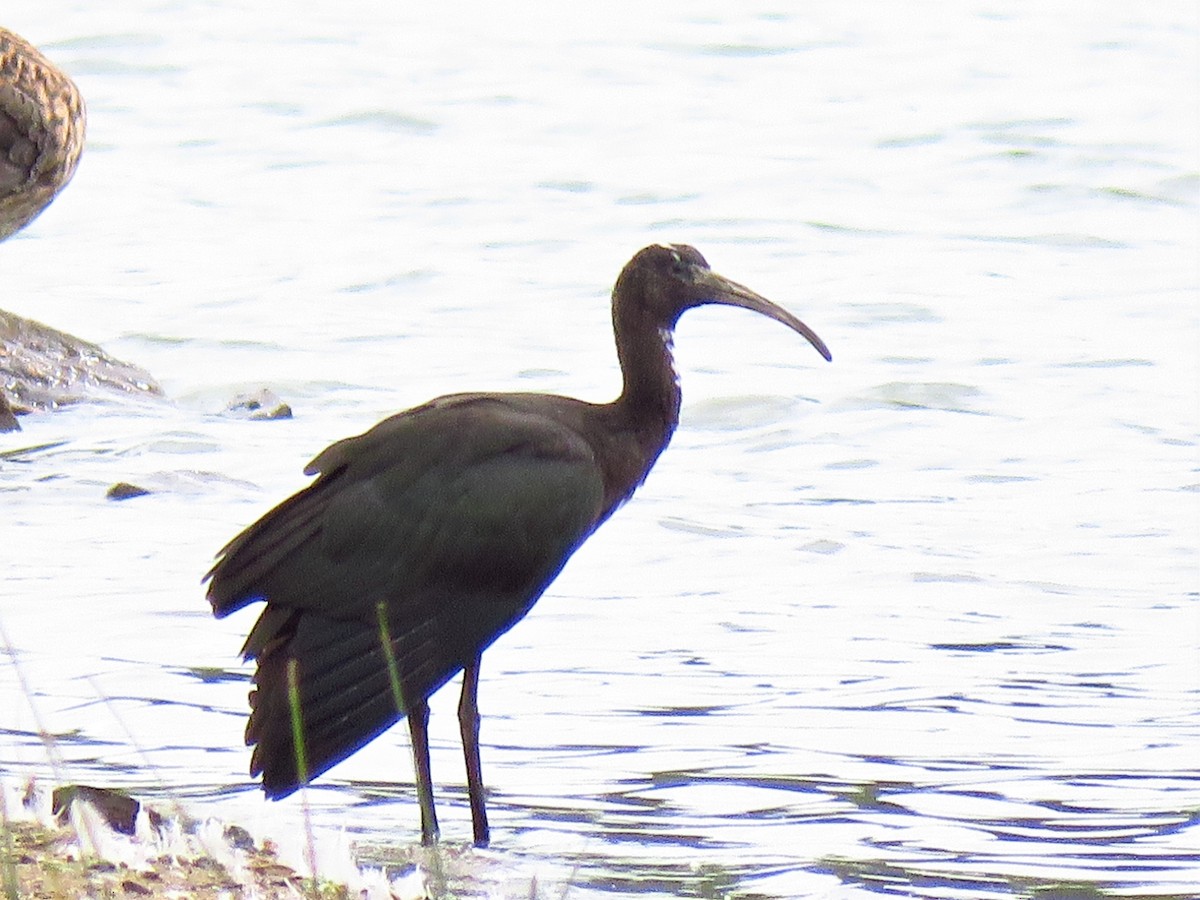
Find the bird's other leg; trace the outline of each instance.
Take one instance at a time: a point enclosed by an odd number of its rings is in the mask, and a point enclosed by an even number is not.
[[[437,842],[439,832],[434,805],[427,730],[429,715],[428,705],[424,700],[411,705],[407,712],[415,767],[416,786],[421,815],[422,837],[422,845],[431,846]]]
[[[469,799],[471,808],[475,846],[486,847],[489,842],[489,834],[482,777],[479,744],[480,717],[477,705],[477,698],[480,658],[476,657],[464,670],[462,692],[458,712],[466,766]]]

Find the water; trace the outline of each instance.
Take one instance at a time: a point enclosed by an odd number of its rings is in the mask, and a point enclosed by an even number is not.
[[[304,481],[299,469],[324,445],[437,393],[480,388],[545,390],[609,400],[618,382],[607,322],[607,289],[636,248],[657,240],[694,242],[715,267],[799,313],[832,347],[832,366],[779,325],[728,309],[689,312],[676,338],[686,406],[680,431],[638,497],[580,551],[532,614],[485,656],[480,705],[495,847],[463,863],[494,896],[543,896],[1005,897],[1065,882],[1120,896],[1191,896],[1200,884],[1198,362],[1197,16],[1195,4],[971,3],[905,10],[882,4],[705,3],[421,7],[303,4],[285,18],[239,3],[132,2],[104,9],[73,0],[46,0],[9,11],[5,22],[73,72],[90,105],[89,145],[74,184],[24,235],[0,247],[1,306],[80,334],[149,369],[173,397],[170,405],[105,404],[26,421],[0,445],[6,564],[0,613],[39,719],[9,665],[0,669],[0,766],[9,773],[49,774],[38,723],[55,734],[67,778],[182,799],[193,813],[240,821],[299,857],[300,803],[265,804],[245,778],[246,676],[235,655],[254,612],[212,622],[198,582],[220,544]],[[323,847],[355,842],[364,861],[403,856],[418,836],[404,729],[396,729],[320,780],[307,797]],[[451,687],[433,703],[433,762],[444,836],[452,843],[470,836]],[[290,422],[243,422],[216,415],[234,393],[267,384],[297,410]],[[151,496],[113,504],[103,492],[121,479],[157,489]]]

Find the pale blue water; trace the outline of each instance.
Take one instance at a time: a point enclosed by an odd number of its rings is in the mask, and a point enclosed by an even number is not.
[[[0,458],[6,558],[0,617],[70,779],[172,797],[299,847],[299,804],[266,804],[245,779],[245,676],[235,654],[254,613],[212,622],[198,580],[225,539],[305,482],[299,470],[324,445],[435,394],[465,389],[533,389],[608,400],[618,386],[606,294],[621,265],[646,242],[693,242],[719,270],[795,311],[831,345],[832,366],[784,328],[730,309],[690,312],[676,338],[686,406],[680,431],[637,498],[581,550],[531,616],[486,654],[480,703],[495,847],[472,857],[493,896],[527,896],[534,876],[544,896],[1005,897],[1057,882],[1090,884],[1118,896],[1189,896],[1200,886],[1200,568],[1197,15],[1195,3],[733,4],[478,5],[302,4],[280,19],[267,4],[42,1],[6,11],[4,24],[36,42],[75,76],[90,105],[89,146],[73,185],[24,235],[0,247],[0,305],[93,339],[154,372],[174,400],[168,407],[97,406],[25,421],[0,452],[59,445]],[[419,837],[405,734],[397,728],[318,782],[308,796],[323,841],[345,828],[368,860],[410,847]],[[433,704],[434,771],[445,838],[463,842],[470,831],[450,688]],[[30,706],[7,665],[0,668],[0,768],[9,773],[49,772]],[[295,407],[291,422],[246,423],[215,415],[235,392],[265,384]],[[115,480],[142,482],[159,493],[116,505],[103,496]]]

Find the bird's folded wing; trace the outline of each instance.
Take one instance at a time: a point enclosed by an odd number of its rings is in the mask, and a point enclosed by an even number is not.
[[[399,626],[406,612],[459,597],[493,598],[502,606],[532,602],[602,517],[603,477],[587,443],[552,418],[512,408],[491,397],[430,404],[388,419],[366,433],[334,444],[315,459],[309,470],[321,473],[315,483],[282,503],[227,544],[210,574],[209,598],[218,617],[260,598],[293,611],[312,611],[328,617],[374,621],[376,605],[383,601]],[[271,637],[257,635],[259,647]]]

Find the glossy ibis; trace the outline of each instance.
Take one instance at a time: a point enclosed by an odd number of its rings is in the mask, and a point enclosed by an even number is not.
[[[803,335],[828,360],[831,355],[819,337],[796,317],[750,290],[713,272],[698,251],[686,245],[654,245],[639,251],[623,269],[613,290],[612,313],[624,391],[608,405],[536,393],[470,393],[445,396],[386,419],[364,434],[330,445],[305,468],[316,481],[263,516],[224,547],[210,574],[208,597],[218,618],[263,598],[267,604],[243,645],[244,658],[257,660],[246,741],[254,746],[250,774],[261,774],[266,796],[280,799],[355,751],[407,714],[413,747],[424,844],[437,838],[427,743],[428,697],[461,670],[465,671],[459,711],[475,843],[485,845],[488,835],[478,744],[477,689],[481,652],[525,615],[574,551],[641,484],[677,426],[681,396],[671,354],[672,330],[683,311],[706,303],[740,307],[771,317]]]

